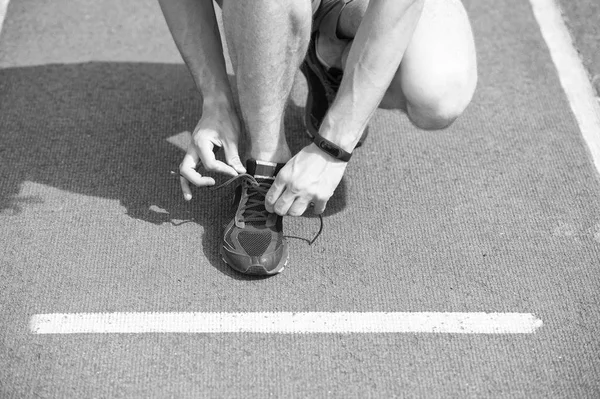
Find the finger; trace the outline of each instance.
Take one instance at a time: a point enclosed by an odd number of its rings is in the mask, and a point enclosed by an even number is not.
[[[234,168],[237,172],[241,174],[246,173],[246,170],[241,161],[237,145],[234,143],[224,143],[224,147],[225,157],[228,164]]]
[[[305,212],[309,205],[309,201],[303,199],[297,198],[294,202],[290,207],[287,213],[288,215],[293,216],[300,216]]]
[[[180,182],[184,198],[186,201],[190,201],[192,199],[192,195],[191,190],[189,186],[188,180],[182,176],[180,178]]]
[[[198,163],[198,158],[193,149],[185,155],[183,160],[180,166],[180,175],[186,180],[185,184],[182,180],[181,182],[182,186],[182,190],[184,193],[184,198],[188,199],[185,194],[189,191],[190,194],[188,182],[200,187],[206,186],[210,186],[215,184],[215,180],[210,177],[204,177],[196,171],[197,161]]]
[[[326,207],[327,201],[315,201],[314,206],[313,212],[318,215],[323,213],[324,212]]]
[[[275,213],[281,216],[285,216],[288,212],[295,200],[295,197],[291,194],[289,190],[286,190],[279,198],[273,207]]]
[[[272,185],[267,194],[265,198],[265,206],[266,210],[270,213],[274,213],[274,206],[278,199],[279,199],[285,188],[285,183],[282,183],[280,177],[278,176]]]
[[[233,177],[238,175],[238,172],[232,167],[228,165],[223,162],[216,159],[215,154],[212,150],[216,147],[212,142],[208,141],[204,141],[201,143],[199,143],[198,148],[200,160],[204,166],[206,170],[213,172],[222,173]]]
[[[190,145],[180,165],[180,170],[185,169],[190,169],[195,170],[198,164],[199,160],[198,156],[195,150],[195,147]]]
[[[211,177],[203,176],[196,171],[189,171],[183,172],[182,170],[181,176],[188,181],[198,187],[202,187],[211,186],[215,185],[215,180]],[[183,190],[183,185],[182,188]]]

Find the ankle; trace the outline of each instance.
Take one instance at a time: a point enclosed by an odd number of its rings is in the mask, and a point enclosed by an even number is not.
[[[274,151],[266,151],[263,149],[251,149],[249,154],[249,158],[257,160],[266,162],[281,163],[285,163],[291,159],[291,154],[290,150],[286,148],[287,149],[278,149]]]

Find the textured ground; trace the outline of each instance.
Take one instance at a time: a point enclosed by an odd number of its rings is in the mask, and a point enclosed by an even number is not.
[[[199,191],[193,203],[184,203],[173,175],[183,154],[170,138],[193,128],[199,116],[199,98],[173,44],[155,1],[11,0],[0,41],[0,391],[2,397],[371,397],[600,397],[600,269],[600,184],[527,1],[465,0],[475,30],[480,68],[479,86],[472,105],[458,122],[444,132],[421,132],[410,126],[402,115],[382,111],[375,115],[367,145],[358,151],[329,207],[323,235],[312,247],[292,239],[290,263],[283,274],[269,279],[248,279],[233,273],[219,261],[218,244],[231,192]],[[38,313],[119,312],[197,312],[294,311],[515,312],[534,313],[545,325],[531,335],[379,334],[286,335],[242,334],[33,335],[28,328],[29,317]],[[285,124],[295,151],[308,143],[301,124],[306,85],[298,75]],[[318,227],[317,218],[288,219],[288,234],[311,236]]]
[[[581,0],[575,1],[561,0],[560,3],[564,19],[571,32],[575,46],[579,51],[583,62],[589,73],[590,77],[593,81],[597,95],[600,97],[600,3],[594,0]]]

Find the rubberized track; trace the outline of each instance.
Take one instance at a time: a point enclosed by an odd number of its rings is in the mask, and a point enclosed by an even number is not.
[[[199,191],[191,205],[182,200],[174,172],[183,154],[172,137],[192,129],[199,116],[200,101],[154,2],[11,0],[0,38],[0,237],[3,249],[0,261],[0,392],[2,397],[382,397],[399,396],[446,397],[596,397],[600,395],[600,269],[600,182],[528,2],[465,1],[475,30],[480,68],[479,86],[473,103],[457,123],[444,132],[421,132],[410,126],[402,115],[382,111],[376,115],[367,144],[356,153],[344,179],[329,206],[324,233],[312,247],[293,239],[290,261],[283,275],[267,279],[245,278],[230,271],[220,260],[217,248],[231,193]],[[468,334],[66,334],[35,335],[28,326],[35,314],[86,312],[532,312],[545,323],[533,334],[472,335]],[[299,74],[285,123],[291,146],[296,150],[309,143],[301,126],[305,86]],[[286,219],[288,234],[310,237],[318,228],[317,218]]]

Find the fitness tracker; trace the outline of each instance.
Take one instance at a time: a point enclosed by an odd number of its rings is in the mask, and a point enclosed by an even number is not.
[[[337,145],[326,139],[317,134],[315,134],[313,140],[314,144],[316,144],[318,148],[325,152],[334,158],[342,161],[347,162],[350,160],[352,154],[346,151]]]

